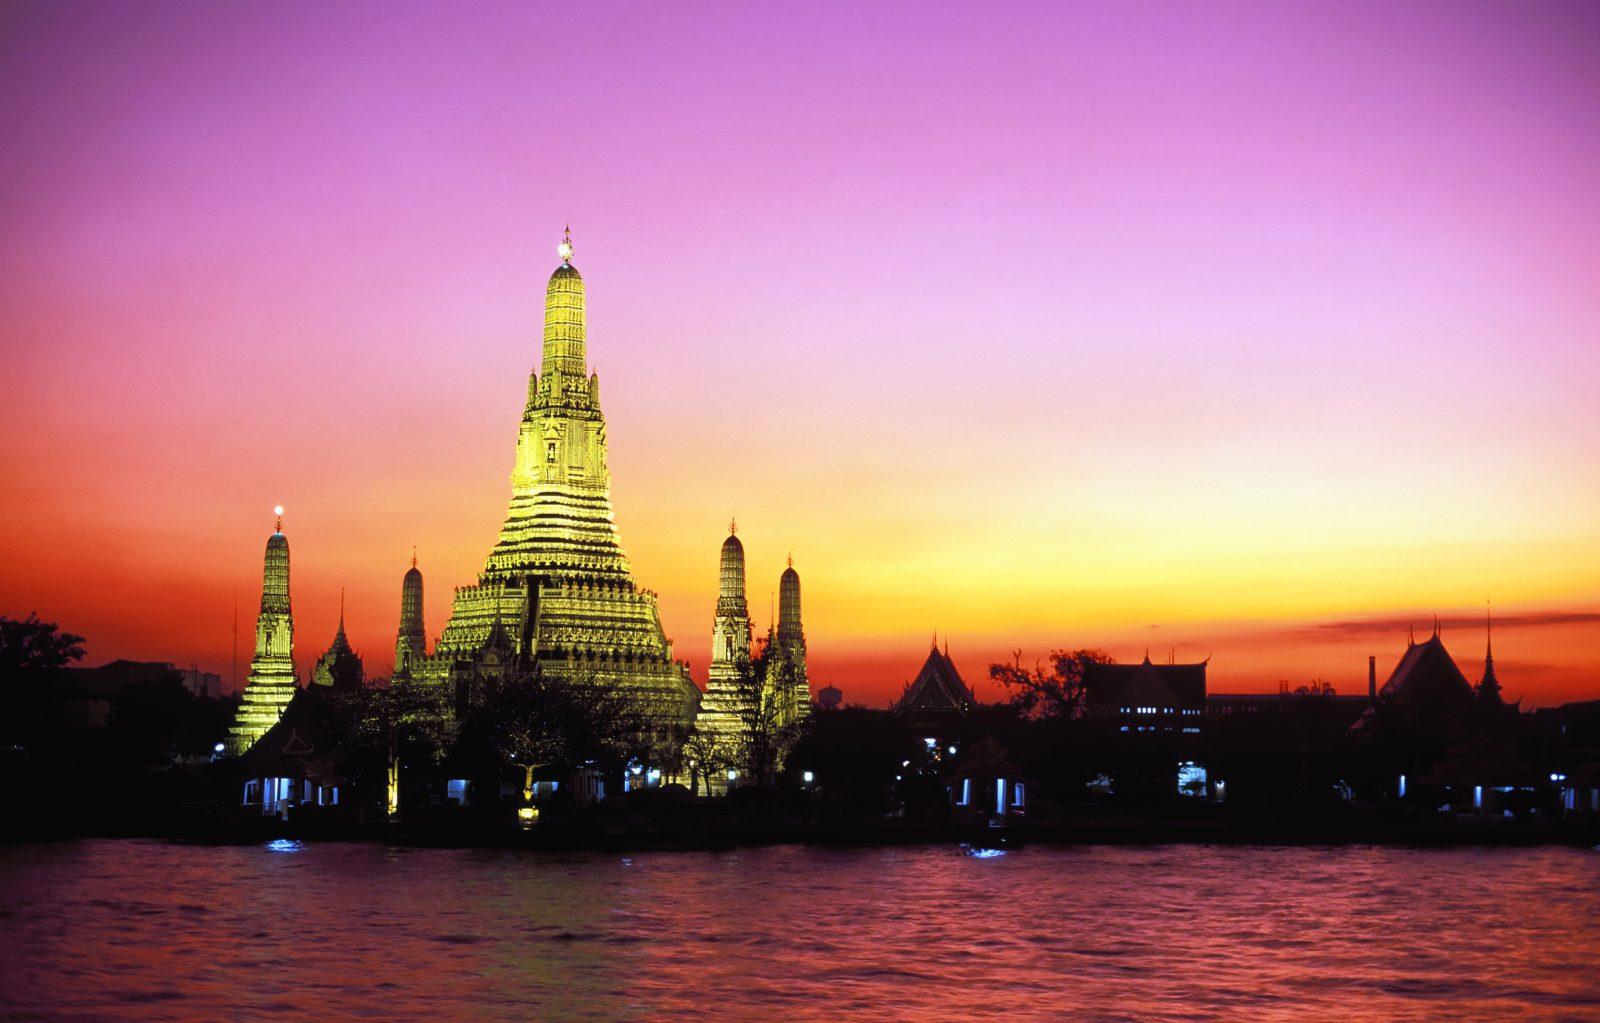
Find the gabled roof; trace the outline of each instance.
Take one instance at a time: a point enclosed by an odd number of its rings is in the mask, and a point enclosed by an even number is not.
[[[1140,664],[1109,664],[1089,663],[1084,666],[1084,683],[1087,701],[1091,706],[1116,708],[1145,706],[1203,708],[1206,700],[1206,662],[1190,664],[1153,664],[1147,656]]]
[[[965,714],[975,702],[973,697],[947,653],[941,651],[935,646],[930,651],[916,678],[907,686],[902,696],[892,707],[893,713],[902,714],[913,711],[958,714]]]
[[[330,774],[333,760],[337,757],[337,733],[333,709],[318,689],[309,687],[297,690],[280,718],[251,748],[247,756],[249,775],[253,777],[314,777]]]
[[[1427,641],[1410,645],[1380,691],[1380,696],[1390,703],[1437,705],[1447,706],[1471,701],[1474,694],[1473,688],[1445,648],[1439,635],[1435,633]]]

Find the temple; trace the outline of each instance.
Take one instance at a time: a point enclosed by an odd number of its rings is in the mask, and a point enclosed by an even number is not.
[[[913,680],[906,685],[900,698],[892,704],[891,710],[898,716],[910,719],[915,725],[948,721],[964,717],[972,708],[976,701],[948,654],[948,646],[941,652],[935,639],[924,663]]]
[[[694,728],[719,763],[734,767],[733,781],[740,767],[766,772],[781,769],[796,736],[794,728],[811,713],[811,697],[806,668],[806,652],[800,601],[800,578],[791,560],[780,578],[777,622],[770,627],[759,655],[752,652],[752,627],[746,592],[745,551],[733,521],[720,551],[718,596],[713,624],[712,655],[707,684]],[[720,789],[720,779],[709,779],[708,792]]]
[[[268,539],[264,555],[262,595],[256,630],[255,650],[234,724],[229,731],[228,752],[235,755],[245,752],[277,722],[297,690],[297,678],[293,661],[293,626],[290,596],[290,563],[288,542],[282,531],[282,510],[280,506],[274,510],[278,516],[275,531]]]
[[[414,665],[420,665],[426,655],[426,635],[423,616],[423,578],[417,566],[417,560],[414,552],[410,569],[405,574],[402,582],[401,609],[393,673],[396,678],[410,679]]]
[[[547,283],[541,364],[529,377],[511,477],[512,496],[504,523],[476,583],[455,590],[450,617],[431,655],[407,658],[414,682],[444,688],[459,714],[487,678],[536,666],[543,671],[624,684],[649,703],[652,717],[665,726],[691,721],[699,694],[683,664],[674,660],[660,621],[655,595],[635,584],[612,517],[605,423],[600,404],[598,375],[586,366],[585,283],[572,262],[570,232],[559,247],[561,261]]]
[[[361,657],[353,650],[346,636],[343,593],[341,592],[340,618],[336,634],[330,647],[318,660],[313,669],[311,681],[313,685],[344,692],[360,689],[364,680],[364,666]]]
[[[751,642],[752,632],[745,587],[745,553],[734,521],[721,547],[718,596],[713,627],[712,656],[707,685],[696,722],[696,729],[718,746],[725,758],[734,759],[744,731],[753,727],[760,708],[760,692],[752,670]]]
[[[806,662],[806,644],[802,625],[800,579],[791,557],[780,578],[777,628],[769,633],[767,660],[766,698],[772,704],[774,717],[781,728],[798,722],[810,712],[811,699]]]

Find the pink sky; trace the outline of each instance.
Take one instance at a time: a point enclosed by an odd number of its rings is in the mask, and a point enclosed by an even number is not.
[[[1600,694],[1600,187],[1600,7],[1453,3],[740,6],[8,4],[0,16],[0,341],[6,354],[0,613],[36,611],[90,637],[90,660],[145,656],[226,669],[235,590],[248,636],[272,504],[288,506],[301,663],[327,646],[347,586],[352,638],[379,675],[391,660],[401,571],[419,546],[431,634],[443,627],[452,586],[472,580],[504,514],[515,428],[560,225],[570,220],[589,292],[591,361],[603,381],[618,522],[641,583],[658,590],[677,653],[704,667],[724,523],[739,514],[759,623],[788,552],[802,572],[815,677],[881,703],[914,671],[935,628],[973,680],[989,658],[1065,645],[1212,658],[1213,689],[1275,688],[1278,678],[1363,686],[1367,652],[1393,665],[1409,618],[1461,620],[1446,637],[1475,679],[1485,598],[1508,618],[1496,641],[1506,688],[1539,703]]]

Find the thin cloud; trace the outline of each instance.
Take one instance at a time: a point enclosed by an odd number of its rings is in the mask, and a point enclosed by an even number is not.
[[[1327,639],[1341,636],[1356,637],[1379,634],[1395,634],[1414,629],[1418,632],[1431,632],[1434,622],[1433,615],[1410,617],[1388,617],[1377,619],[1350,620],[1320,623],[1293,631],[1293,635],[1306,638]],[[1600,612],[1569,612],[1550,611],[1494,616],[1493,623],[1496,630],[1507,630],[1535,627],[1600,624]],[[1480,631],[1485,624],[1483,615],[1442,617],[1438,620],[1441,630],[1463,629]]]

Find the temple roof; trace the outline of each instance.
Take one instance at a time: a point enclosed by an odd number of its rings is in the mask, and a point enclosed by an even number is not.
[[[1147,656],[1140,664],[1086,664],[1084,668],[1084,683],[1087,701],[1090,705],[1110,707],[1133,707],[1142,706],[1203,708],[1205,704],[1207,662],[1188,664],[1153,664]]]
[[[1474,690],[1444,646],[1439,635],[1435,633],[1427,641],[1410,645],[1380,691],[1380,696],[1390,703],[1454,703],[1471,700]]]
[[[891,709],[900,715],[910,711],[928,711],[965,714],[975,701],[950,658],[936,647],[930,649],[928,656],[916,677],[906,688],[902,696]]]

